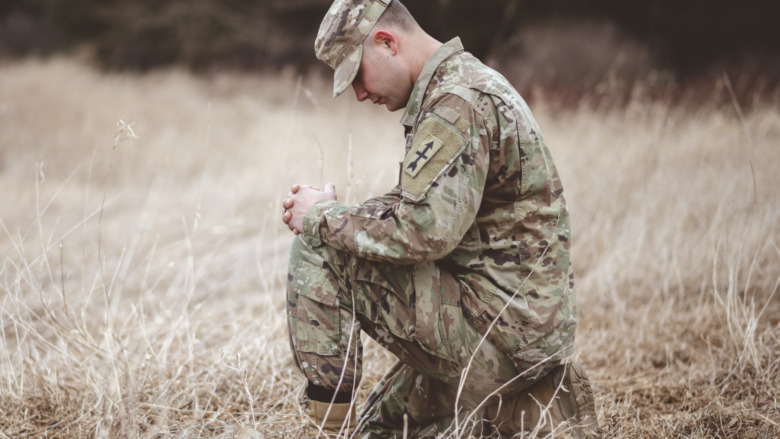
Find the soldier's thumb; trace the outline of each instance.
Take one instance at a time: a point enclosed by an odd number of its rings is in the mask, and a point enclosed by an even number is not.
[[[330,182],[325,185],[325,192],[328,192],[334,194],[336,193],[335,187],[334,183]]]

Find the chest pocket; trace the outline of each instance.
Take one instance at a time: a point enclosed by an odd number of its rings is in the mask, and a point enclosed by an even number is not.
[[[435,114],[431,114],[421,122],[416,131],[413,142],[406,155],[401,170],[401,188],[405,197],[411,201],[416,202],[423,200],[430,189],[435,185],[439,186],[447,184],[446,179],[451,179],[456,183],[458,170],[454,164],[470,142],[457,128],[447,121]]]

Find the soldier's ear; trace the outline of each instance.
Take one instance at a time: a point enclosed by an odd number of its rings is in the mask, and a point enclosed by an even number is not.
[[[394,57],[398,52],[398,40],[396,36],[393,32],[387,30],[383,30],[379,29],[374,33],[373,40],[377,48],[383,48],[390,51]]]

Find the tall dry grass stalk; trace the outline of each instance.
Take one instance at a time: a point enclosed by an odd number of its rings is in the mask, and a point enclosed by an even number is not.
[[[287,343],[283,288],[290,235],[280,221],[280,199],[292,182],[335,183],[340,195],[358,201],[393,185],[403,144],[397,115],[354,103],[347,97],[330,101],[327,81],[220,75],[205,80],[175,70],[142,76],[102,75],[67,60],[0,65],[0,338],[0,437],[299,437],[300,420],[296,394],[304,381],[294,370]],[[780,432],[780,302],[777,290],[780,283],[780,174],[780,110],[763,107],[739,116],[734,108],[676,109],[663,104],[636,101],[622,111],[557,111],[538,102],[534,107],[564,179],[574,223],[574,256],[580,317],[576,358],[587,367],[595,386],[600,420],[608,437],[776,437]],[[361,399],[393,360],[383,349],[369,343]]]

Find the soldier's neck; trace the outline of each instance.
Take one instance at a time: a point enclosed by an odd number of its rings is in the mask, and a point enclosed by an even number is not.
[[[413,49],[410,61],[410,70],[412,75],[413,83],[416,81],[429,58],[433,55],[434,52],[440,48],[443,44],[423,31],[420,31],[412,35],[410,42]]]

